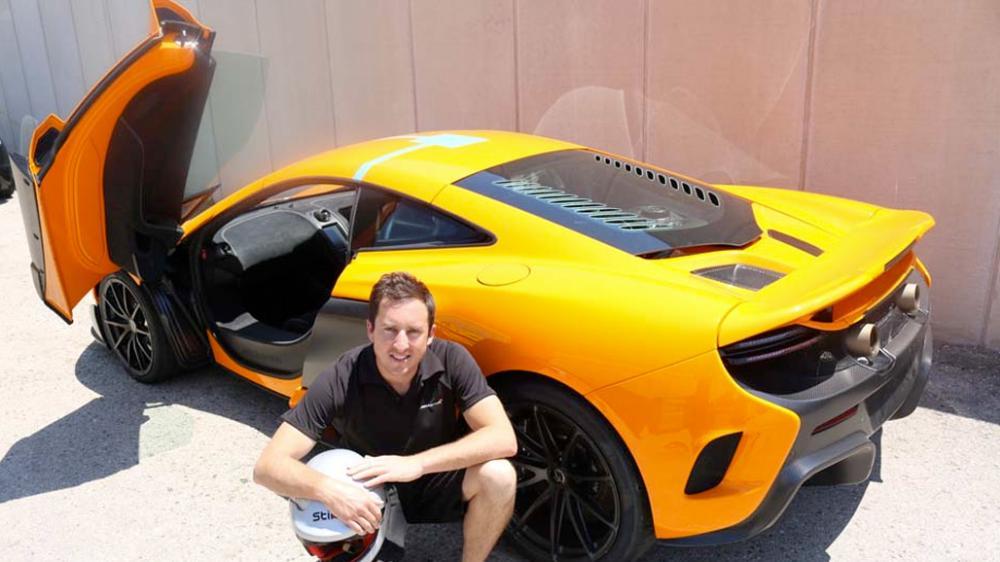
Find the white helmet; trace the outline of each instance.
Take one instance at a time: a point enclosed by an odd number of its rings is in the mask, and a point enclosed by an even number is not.
[[[372,562],[382,547],[386,536],[383,529],[389,527],[394,510],[385,509],[380,527],[372,534],[359,536],[349,527],[334,516],[324,504],[318,501],[291,498],[289,504],[294,531],[309,553],[324,561],[339,562]],[[363,460],[359,453],[346,449],[334,449],[317,454],[306,465],[332,478],[364,488],[362,484],[347,475],[347,469]],[[379,486],[367,491],[384,506],[386,497],[383,487]]]

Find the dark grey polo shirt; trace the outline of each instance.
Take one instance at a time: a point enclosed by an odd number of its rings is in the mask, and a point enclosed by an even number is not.
[[[495,394],[469,352],[457,343],[435,338],[421,361],[409,390],[402,397],[383,379],[377,368],[373,348],[370,344],[355,348],[343,354],[338,361],[322,372],[301,402],[281,418],[318,442],[327,426],[332,426],[339,436],[339,445],[367,455],[409,455],[456,440],[468,431],[461,414],[482,399]]]

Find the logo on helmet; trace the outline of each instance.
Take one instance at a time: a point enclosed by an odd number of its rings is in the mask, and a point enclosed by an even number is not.
[[[313,522],[333,520],[336,520],[336,518],[331,512],[327,511],[320,511],[318,512],[313,512],[312,517]]]

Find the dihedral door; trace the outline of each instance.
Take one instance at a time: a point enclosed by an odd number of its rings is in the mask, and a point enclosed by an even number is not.
[[[168,0],[153,0],[149,35],[110,70],[80,103],[66,123],[52,114],[35,130],[27,159],[16,172],[23,196],[22,211],[31,249],[33,281],[41,299],[67,322],[71,322],[73,306],[106,275],[123,268],[146,282],[160,277],[167,253],[179,241],[181,204],[190,161],[214,67],[210,52],[215,32],[199,23],[186,9]]]

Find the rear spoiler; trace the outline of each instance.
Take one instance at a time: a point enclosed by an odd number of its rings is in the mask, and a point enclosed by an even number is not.
[[[915,242],[934,226],[934,220],[929,214],[917,211],[902,211],[883,209],[843,237],[835,247],[829,249],[808,267],[788,274],[782,280],[760,290],[752,299],[737,305],[727,314],[720,324],[718,345],[721,347],[790,323],[830,306],[863,288],[884,273],[904,257]]]

